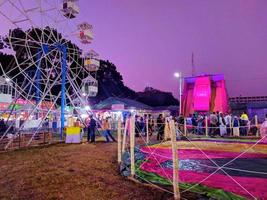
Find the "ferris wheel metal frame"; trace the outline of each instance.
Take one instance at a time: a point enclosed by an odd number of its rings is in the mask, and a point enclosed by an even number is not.
[[[6,37],[10,46],[10,49],[14,50],[12,40],[17,39],[16,47],[21,42],[26,44],[26,52],[18,52],[20,53],[24,53],[26,58],[23,62],[19,62],[18,55],[14,56],[16,69],[19,69],[19,73],[12,77],[8,76],[14,72],[15,68],[8,69],[0,64],[0,70],[4,78],[10,82],[15,93],[11,105],[16,103],[20,97],[33,106],[28,117],[15,133],[16,134],[23,129],[27,120],[36,112],[38,118],[38,110],[41,110],[40,105],[42,101],[50,100],[54,101],[52,106],[55,106],[57,100],[61,97],[60,110],[61,125],[60,130],[60,138],[63,139],[63,134],[65,121],[66,107],[66,100],[67,98],[71,106],[75,106],[73,99],[76,98],[82,103],[86,103],[86,98],[82,93],[77,80],[82,81],[79,75],[82,73],[86,73],[87,77],[93,78],[88,70],[72,57],[68,57],[68,50],[73,50],[72,54],[78,57],[81,57],[79,49],[73,49],[67,46],[68,40],[63,41],[62,39],[69,36],[73,36],[74,32],[70,28],[71,32],[60,39],[59,35],[54,35],[53,30],[48,35],[45,31],[45,27],[50,27],[51,23],[42,22],[41,32],[41,37],[38,37],[38,41],[33,39],[30,34],[26,33],[26,39],[14,38],[10,35]],[[68,18],[62,17],[62,11],[53,6],[49,8],[42,8],[42,3],[46,3],[49,4],[47,0],[35,0],[39,6],[31,8],[27,8],[23,5],[22,0],[5,0],[0,2],[0,15],[17,28],[20,28],[19,24],[27,22],[33,27],[38,27],[30,15],[33,12],[39,12],[43,15],[49,16],[48,12],[53,11],[57,12],[57,18],[52,20],[52,25],[57,31],[57,22],[61,22],[65,21],[69,26]],[[1,8],[5,3],[9,3],[12,7],[20,13],[22,19],[11,19]],[[52,111],[52,107],[47,108],[46,112],[28,144],[29,145],[45,119]],[[20,85],[16,82],[16,78],[20,75],[24,76],[27,83],[24,85]],[[61,85],[61,91],[56,95],[52,94],[51,89],[56,85]],[[27,74],[27,70],[32,67],[36,69],[32,77]],[[30,86],[31,90],[35,90],[35,94],[23,92]],[[36,48],[35,44],[40,46],[39,47],[36,54],[32,54],[31,49]],[[56,72],[60,71],[60,75],[52,79],[52,74]],[[45,41],[45,37],[49,40],[53,40],[54,44],[50,44]],[[0,138],[0,142],[10,130],[7,129],[4,135]],[[9,118],[13,111],[13,107],[5,112],[10,113]],[[85,124],[85,120],[78,114],[80,121]],[[43,70],[42,64],[45,60],[45,66],[51,65]],[[93,114],[89,109],[85,110],[89,114]],[[64,30],[58,30],[64,32],[67,26],[63,26]],[[59,62],[61,61],[60,68],[58,71]],[[53,53],[54,55],[54,59],[50,58]],[[41,89],[41,84],[43,84],[44,90]],[[23,68],[22,66],[27,65],[29,66]],[[74,94],[69,93],[72,90]],[[32,30],[36,32],[36,28]],[[66,83],[68,83],[68,87],[66,87]]]

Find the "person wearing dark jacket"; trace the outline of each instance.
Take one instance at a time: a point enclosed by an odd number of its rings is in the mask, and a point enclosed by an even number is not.
[[[96,125],[97,125],[96,121],[93,117],[93,114],[92,116],[91,114],[90,119],[88,130],[88,135],[87,140],[88,144],[90,142],[94,143],[92,142],[95,142],[95,137]]]
[[[4,119],[0,119],[0,133],[4,133],[6,131],[6,127]]]
[[[162,115],[163,114],[160,114],[157,119],[157,125],[158,129],[157,140],[163,140],[164,131],[165,125],[165,121]]]

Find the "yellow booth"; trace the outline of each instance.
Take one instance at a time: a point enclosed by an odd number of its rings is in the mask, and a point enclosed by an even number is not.
[[[68,127],[66,127],[66,138],[65,143],[81,143],[81,127],[76,125],[79,123],[75,123],[75,119],[71,117],[71,118],[68,119]]]

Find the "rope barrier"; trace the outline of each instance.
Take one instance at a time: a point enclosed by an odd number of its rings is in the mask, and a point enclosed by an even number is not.
[[[262,172],[247,170],[240,169],[229,167],[222,167],[222,169],[226,169],[240,172],[252,173],[254,174],[267,175],[267,172]],[[209,168],[218,169],[218,167],[214,166],[207,165],[199,163],[196,165],[198,165]],[[159,154],[155,154],[155,155],[165,158],[172,159],[170,158]],[[173,167],[167,163],[166,166],[171,167]]]
[[[263,138],[259,140],[253,145],[225,164],[221,166],[217,165],[202,149],[194,144],[189,138],[187,138],[190,143],[191,143],[207,157],[210,161],[216,165],[217,166],[211,166],[199,163],[197,164],[204,167],[214,168],[216,170],[201,181],[195,184],[182,192],[183,193],[190,190],[194,187],[202,183],[219,170],[221,170],[224,174],[230,178],[246,192],[252,197],[255,198],[251,193],[226,172],[224,171],[227,170],[231,170],[241,172],[256,174],[267,175],[267,172],[262,172],[247,170],[239,169],[231,167],[226,167],[226,165],[233,162],[238,158],[249,151],[252,148],[260,142]],[[158,157],[161,157],[170,160],[173,158],[163,155],[162,155],[156,152],[165,141],[166,140],[162,140],[155,146],[154,146],[152,150],[147,141],[147,140],[148,139],[143,136],[144,133],[148,134],[147,133],[144,128],[141,131],[140,127],[136,126],[135,130],[135,134],[139,135],[141,139],[144,143],[144,146],[149,150],[145,150],[137,146],[135,146],[136,149],[146,154],[149,154],[143,159],[139,160],[143,163],[135,170],[139,170],[142,167],[145,162],[152,158],[156,161],[158,165],[165,175],[165,176],[168,180],[168,182],[172,183],[172,182],[169,177],[166,173],[159,160],[158,161]],[[219,129],[219,126],[216,127],[200,126],[187,125],[187,128],[206,129]],[[164,124],[169,126],[169,123],[154,123],[152,128],[157,131],[158,126]],[[176,131],[181,132],[179,133],[184,134],[179,130],[179,126],[184,127],[184,124],[178,123],[176,123]],[[237,128],[250,128],[254,126],[258,127],[261,125],[249,125],[245,126],[241,126],[237,127]],[[143,180],[152,185],[156,185],[155,184],[137,175],[134,175],[137,177]],[[236,127],[228,127],[224,127],[230,129],[236,128]],[[144,123],[144,127],[146,127],[146,123]],[[163,190],[165,189],[163,188],[159,188]],[[175,193],[171,192],[169,192],[173,194]],[[125,126],[124,129],[126,128]],[[170,191],[165,191],[168,192]]]

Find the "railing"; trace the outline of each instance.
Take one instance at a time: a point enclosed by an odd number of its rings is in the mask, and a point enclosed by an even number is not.
[[[18,131],[10,131],[5,134],[4,132],[0,133],[1,140],[0,141],[0,151],[8,150],[12,150],[30,147],[35,146],[39,146],[51,144],[60,142],[59,129],[45,128],[35,129],[37,128],[32,128],[30,129],[26,129]]]
[[[229,98],[230,103],[231,102],[238,103],[242,103],[255,102],[259,102],[266,101],[267,103],[267,96],[258,96],[254,97],[233,97]]]

